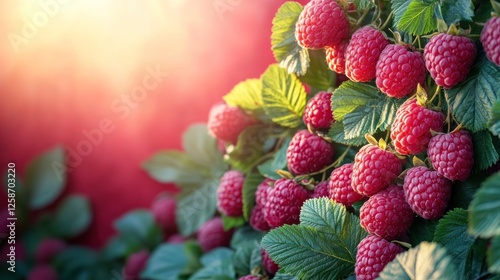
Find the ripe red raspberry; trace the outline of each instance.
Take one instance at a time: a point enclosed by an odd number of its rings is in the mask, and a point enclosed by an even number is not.
[[[226,172],[221,178],[217,193],[217,204],[219,211],[223,214],[227,216],[237,217],[242,215],[242,209],[243,205],[242,200],[242,192],[245,178],[243,173],[239,171],[235,170],[231,170]]]
[[[156,222],[164,232],[167,235],[173,234],[177,232],[176,217],[176,201],[171,197],[167,196],[163,196],[155,200],[151,208],[151,211]]]
[[[279,269],[279,266],[273,261],[268,253],[263,249],[261,249],[261,252],[262,264],[267,273],[272,276],[276,274],[276,273]]]
[[[371,235],[367,235],[358,245],[357,249],[355,269],[356,279],[363,280],[369,280],[376,279],[385,266],[395,258],[397,254],[403,252],[402,248],[396,244],[385,240],[379,237]]]
[[[403,155],[418,154],[426,150],[428,143],[432,136],[430,130],[441,132],[445,120],[445,116],[443,113],[434,111],[423,106],[418,103],[417,99],[409,99],[397,110],[394,122],[391,127],[391,132],[390,137],[394,145],[397,152]]]
[[[400,160],[392,153],[372,144],[367,144],[360,149],[356,155],[353,167],[351,188],[358,193],[367,196],[371,196],[389,186],[392,181],[398,177],[402,170],[402,165]]]
[[[404,181],[404,190],[406,200],[414,212],[425,219],[431,220],[441,218],[444,213],[451,195],[451,182],[440,175],[436,171],[432,171],[426,167],[420,166],[408,169]]]
[[[366,26],[359,29],[355,32],[353,34],[345,52],[345,75],[351,80],[357,82],[367,82],[375,78],[376,74],[376,65],[381,53],[389,43],[384,34],[378,30],[370,26]]]
[[[307,130],[299,130],[294,136],[291,141],[287,150],[287,161],[289,170],[296,175],[308,174],[320,170],[331,163],[334,152],[333,146],[317,135],[311,133]]]
[[[252,275],[245,275],[247,276],[240,277],[239,280],[260,280],[260,278],[256,276]]]
[[[48,263],[57,255],[65,249],[66,249],[67,245],[66,244],[63,240],[51,238],[46,238],[41,241],[38,245],[35,252],[35,258],[36,262],[40,264],[44,263]]]
[[[218,139],[226,141],[230,143],[235,144],[237,141],[239,134],[246,128],[251,125],[256,123],[256,120],[252,117],[246,114],[240,109],[236,107],[232,107],[225,104],[218,104],[213,106],[209,114],[208,127],[210,133]]]
[[[313,97],[308,101],[304,111],[303,118],[304,123],[308,126],[315,130],[329,129],[334,121],[331,103],[332,93],[328,92],[319,92]]]
[[[424,84],[426,71],[423,55],[417,51],[408,50],[405,46],[397,44],[388,44],[382,52],[376,65],[376,84],[379,89],[390,97],[401,98],[410,94],[415,90],[418,84]]]
[[[250,224],[255,230],[260,231],[269,231],[271,228],[267,222],[264,217],[263,209],[258,205],[255,205],[252,211],[250,219]]]
[[[220,247],[227,247],[230,243],[233,233],[233,229],[226,231],[224,229],[222,218],[218,217],[214,217],[203,224],[198,231],[197,238],[199,244],[204,252],[207,252],[215,248]]]
[[[332,46],[340,43],[341,41],[349,36],[349,22],[345,13],[335,0],[312,0],[304,6],[304,8],[300,15],[296,24],[295,35],[297,41],[300,46],[311,49],[320,49],[328,46]]]
[[[319,198],[324,197],[328,198],[329,196],[329,180],[318,183],[315,187],[314,190],[311,194],[310,197],[313,198]]]
[[[407,232],[413,222],[414,216],[413,211],[405,200],[404,191],[401,186],[393,185],[370,197],[367,202],[364,203],[360,210],[360,224],[370,234],[378,236],[387,240],[391,240],[401,236]]]
[[[476,49],[473,41],[469,38],[464,36],[460,36],[443,33],[437,35],[432,37],[426,45],[424,51],[425,65],[431,76],[438,85],[449,89],[465,79],[470,70],[476,55]]]
[[[276,181],[275,186],[269,191],[267,201],[264,209],[264,215],[265,219],[272,228],[280,227],[285,224],[299,224],[299,219],[300,211],[303,204],[309,197],[309,192],[300,185],[289,179],[281,179]]]
[[[122,272],[124,280],[134,280],[139,279],[139,276],[145,267],[147,262],[149,258],[149,253],[146,251],[139,251],[129,256],[124,267]]]
[[[266,204],[268,193],[272,188],[271,186],[273,186],[275,182],[275,180],[269,179],[266,178],[257,188],[255,195],[256,195],[256,205],[261,206],[259,207],[264,208]]]
[[[354,191],[351,185],[351,181],[353,168],[353,164],[349,163],[350,164],[345,164],[333,170],[330,176],[328,185],[329,189],[329,197],[335,201],[335,202],[340,203],[348,207],[358,201],[363,200],[364,196]]]
[[[56,270],[51,266],[46,264],[38,264],[34,267],[33,267],[27,276],[26,280],[56,280],[58,279],[58,275]]]
[[[488,20],[484,26],[482,31],[480,35],[480,40],[484,48],[484,50],[488,59],[495,64],[500,67],[500,17],[496,17],[494,16]]]
[[[470,173],[474,162],[474,154],[472,138],[469,132],[465,130],[459,130],[454,132],[445,134],[438,134],[431,138],[429,142],[429,148],[427,153],[434,169],[440,174],[446,178],[453,181],[457,180],[462,181],[466,180]]]
[[[335,72],[339,74],[345,74],[345,53],[348,43],[348,41],[343,41],[338,44],[330,46],[325,48],[326,58],[327,63],[330,69]]]

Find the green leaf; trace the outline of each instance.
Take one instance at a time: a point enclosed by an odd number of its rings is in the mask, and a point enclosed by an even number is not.
[[[399,279],[403,280],[406,279],[422,279],[431,280],[460,279],[452,260],[445,250],[435,243],[422,242],[420,245],[406,252],[398,254],[394,260],[387,264],[380,274],[378,279],[386,280]]]
[[[292,275],[279,272],[273,277],[273,280],[298,280],[298,278],[297,278]]]
[[[353,273],[357,246],[360,241],[366,234],[359,224],[359,220],[355,215],[348,213],[344,207],[325,198],[309,200],[303,205],[301,213],[301,225],[286,225],[271,231],[264,237],[261,243],[274,261],[286,272],[296,276],[300,279],[336,279],[348,276]]]
[[[477,172],[487,169],[494,164],[499,160],[498,147],[498,139],[492,139],[490,132],[487,130],[482,130],[474,134],[473,133],[474,155],[474,171]],[[497,147],[495,145],[494,140],[496,141]]]
[[[148,260],[144,269],[141,274],[141,278],[156,280],[177,280],[179,275],[182,274],[189,261],[184,251],[184,244],[162,244],[156,248]]]
[[[208,129],[206,124],[193,124],[183,133],[182,142],[184,150],[189,157],[197,165],[201,165],[212,172],[206,177],[212,177],[219,178],[227,169],[227,165],[224,161],[223,156],[219,149],[218,150],[216,139],[209,135]],[[196,174],[190,174],[191,177]],[[200,171],[196,172],[200,174]]]
[[[102,248],[101,254],[105,260],[112,260],[124,257],[129,253],[129,249],[130,247],[127,241],[124,237],[120,236],[115,236],[109,240],[103,249]],[[136,248],[137,250],[140,248]]]
[[[92,213],[89,201],[86,197],[78,195],[71,195],[63,200],[56,211],[50,225],[52,231],[56,236],[64,238],[70,238],[75,237],[82,233],[90,226],[92,219]]]
[[[264,109],[274,122],[282,126],[295,128],[302,124],[302,116],[306,103],[306,92],[300,80],[294,74],[288,74],[286,70],[276,65],[270,65],[262,77],[263,85],[262,100],[263,98]]]
[[[299,46],[295,38],[295,25],[303,8],[301,4],[296,2],[285,2],[279,9],[273,19],[272,33],[271,38],[272,51],[277,62],[290,73],[294,73],[298,75],[304,75],[309,67],[309,59],[307,50]]]
[[[354,0],[354,2],[356,5],[357,10],[363,10],[367,9],[372,8],[375,6],[373,1],[369,0]]]
[[[84,247],[76,246],[71,246],[63,251],[56,255],[53,261],[54,267],[58,273],[58,279],[76,279],[76,276],[81,274],[82,272],[87,271],[93,266],[97,263],[97,255],[94,251]]]
[[[473,5],[471,0],[443,0],[441,3],[441,7],[442,13],[444,20],[448,25],[455,24],[463,20],[468,21],[472,21],[472,18],[474,15]]]
[[[341,121],[335,121],[330,128],[328,135],[334,142],[346,145],[360,146],[364,145],[368,143],[365,138],[364,136],[357,137],[349,139],[346,139],[345,134],[345,130],[344,126]]]
[[[224,227],[224,230],[228,231],[229,230],[238,227],[243,226],[241,225],[245,224],[245,219],[243,216],[237,217],[222,216],[223,223]]]
[[[56,147],[38,156],[27,164],[25,175],[25,184],[30,196],[29,206],[33,209],[37,210],[49,205],[62,193],[66,182],[66,177],[65,154],[64,149],[60,146],[56,146]]]
[[[485,238],[494,237],[492,236],[500,235],[500,172],[498,172],[489,177],[482,183],[480,188],[476,193],[472,202],[469,208],[469,233],[473,235]]]
[[[248,221],[250,218],[253,207],[255,203],[255,192],[257,189],[258,185],[264,181],[264,178],[260,174],[251,172],[253,173],[248,173],[245,177],[242,193],[243,197],[242,196],[243,206],[243,213],[244,219]]]
[[[224,279],[234,279],[235,273],[233,262],[233,257],[234,253],[232,250],[225,248],[218,248],[211,251],[205,255],[201,259],[202,264],[203,262],[204,267],[196,272],[196,273],[189,278],[191,280],[201,280]]]
[[[174,183],[180,186],[188,184],[194,184],[203,181],[204,177],[200,171],[201,167],[192,160],[186,153],[179,151],[161,151],[156,153],[142,165],[143,168],[152,178],[161,183]]]
[[[114,227],[129,244],[136,245],[147,246],[147,248],[153,248],[161,242],[163,237],[160,228],[156,224],[152,215],[151,212],[144,210],[135,210],[127,213],[114,222]]]
[[[393,26],[396,30],[398,28],[397,27],[400,23],[401,19],[407,10],[410,4],[413,0],[390,0],[391,4],[391,7],[394,14]]]
[[[238,248],[247,242],[252,241],[260,242],[265,233],[258,231],[254,230],[251,226],[244,226],[239,228],[238,228],[233,235],[232,239],[230,244],[231,248],[236,249]]]
[[[256,241],[248,241],[238,247],[234,255],[233,260],[234,265],[236,273],[240,277],[251,274],[252,270],[256,267],[261,265],[261,249],[260,244]]]
[[[185,236],[188,236],[197,231],[200,226],[208,220],[215,214],[217,207],[217,191],[219,180],[213,179],[207,179],[195,188],[193,188],[188,191],[183,191],[180,196],[177,203],[176,214],[177,225],[180,233]]]
[[[453,115],[459,122],[474,133],[487,128],[488,121],[491,117],[491,109],[495,101],[499,98],[500,78],[500,69],[492,63],[484,55],[482,51],[478,56],[466,80],[451,89],[444,91],[449,99],[450,108]]]
[[[413,0],[408,6],[406,10],[400,19],[397,26],[399,30],[407,32],[414,35],[424,35],[437,30],[437,20],[435,16],[435,10],[439,8],[437,1],[430,2],[419,0]]]
[[[267,178],[277,180],[282,177],[276,173],[276,170],[281,170],[286,168],[287,164],[286,154],[291,138],[286,138],[280,148],[275,153],[274,157],[261,164],[257,167],[260,173]]]
[[[461,208],[468,209],[469,206],[472,200],[474,195],[479,187],[483,179],[483,176],[470,176],[467,180],[462,182],[458,181],[454,182],[453,186],[453,190],[450,201],[448,206],[450,209],[457,208]]]
[[[260,109],[262,105],[262,97],[261,99],[262,91],[262,80],[253,78],[255,79],[248,79],[238,84],[227,94],[223,98],[226,103],[230,106],[238,107],[243,110],[254,111]]]
[[[489,267],[488,271],[491,273],[495,273],[500,274],[500,235],[492,239],[490,247],[488,250],[487,255],[487,259]]]
[[[436,227],[438,222],[434,220],[426,220],[417,216],[408,231],[408,235],[410,239],[410,243],[412,246],[416,246],[422,242],[427,241],[431,242],[434,237]]]
[[[470,260],[472,248],[476,238],[471,236],[467,233],[467,211],[463,209],[458,208],[450,211],[441,219],[440,219],[435,231],[434,242],[441,244],[452,258],[452,261],[458,269],[458,275],[468,275],[470,271],[467,266]]]
[[[494,104],[491,109],[491,117],[488,123],[489,128],[492,133],[496,136],[500,136],[500,99],[498,99]]]
[[[335,86],[336,80],[336,73],[330,70],[328,65],[326,62],[326,56],[325,52],[322,48],[321,50],[308,50],[310,61],[310,66],[304,76],[299,76],[299,78],[302,82],[307,84],[313,88],[319,91],[323,90],[323,91]]]
[[[332,99],[332,106],[334,113],[335,119],[342,122],[344,126],[345,139],[359,138],[365,135],[366,133],[373,134],[378,130],[384,131],[392,124],[397,110],[404,100],[389,97],[379,92],[377,88],[369,84],[357,83],[349,81],[343,83],[340,87],[335,90]],[[340,136],[335,137],[340,139]]]

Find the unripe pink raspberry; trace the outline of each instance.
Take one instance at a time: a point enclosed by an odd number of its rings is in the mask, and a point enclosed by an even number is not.
[[[355,269],[356,279],[363,280],[371,280],[376,279],[385,266],[395,258],[397,254],[403,252],[402,248],[396,244],[387,241],[379,237],[371,235],[367,235],[358,245],[357,249]]]
[[[245,178],[243,173],[239,171],[235,170],[231,170],[226,172],[221,178],[217,192],[217,205],[220,212],[227,216],[237,217],[242,215],[242,206],[243,208],[242,199],[242,192]]]

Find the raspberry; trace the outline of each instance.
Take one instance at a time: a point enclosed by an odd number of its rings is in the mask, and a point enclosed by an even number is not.
[[[451,182],[440,175],[436,171],[432,171],[426,167],[420,166],[416,167],[410,168],[406,174],[403,186],[406,200],[414,212],[425,219],[431,220],[441,218],[445,211],[446,207],[451,195]]]
[[[269,179],[265,179],[257,188],[255,195],[256,195],[256,205],[261,206],[259,207],[264,208],[266,204],[268,193],[272,188],[271,186],[274,185],[275,180]]]
[[[351,187],[358,193],[366,196],[370,196],[375,194],[388,186],[392,181],[398,177],[402,170],[402,165],[400,160],[392,153],[372,144],[367,144],[359,150],[355,157],[355,161],[353,165],[352,180]]]
[[[329,189],[328,184],[329,186],[329,181],[324,181],[319,183],[315,186],[315,187],[313,192],[311,193],[310,197],[313,198],[319,198],[324,197],[328,198],[329,196]]]
[[[169,235],[177,232],[176,217],[176,201],[172,198],[167,196],[163,196],[154,201],[151,210],[152,213],[156,222],[164,232],[167,235]]]
[[[237,217],[242,215],[242,191],[245,179],[244,174],[239,171],[233,170],[226,172],[221,178],[217,193],[217,205],[220,212],[227,216]]]
[[[253,209],[251,214],[250,221],[249,221],[251,226],[256,230],[261,231],[269,231],[271,228],[267,222],[264,217],[263,209],[258,205],[256,205]]]
[[[445,134],[440,134],[433,136],[429,142],[428,157],[434,169],[440,174],[446,178],[453,181],[457,180],[462,181],[466,180],[470,173],[474,162],[474,155],[473,144],[470,133],[465,130],[459,130],[457,131]]]
[[[122,272],[124,280],[134,280],[139,279],[139,275],[143,270],[144,269],[149,258],[149,253],[146,251],[139,251],[129,256],[124,267]]]
[[[486,22],[480,35],[480,40],[484,48],[484,50],[488,59],[495,64],[500,67],[500,17],[492,17]]]
[[[424,51],[425,65],[437,85],[442,86],[449,89],[465,79],[470,70],[476,55],[476,49],[473,41],[469,38],[463,36],[459,36],[443,33],[437,35],[432,37],[426,45]]]
[[[360,210],[360,224],[370,234],[378,236],[387,240],[391,240],[401,236],[407,232],[413,221],[414,215],[412,210],[405,199],[403,187],[394,185],[389,187],[370,197],[367,202],[364,203]]]
[[[260,280],[260,278],[256,276],[252,275],[248,275],[244,276],[238,279],[241,280]]]
[[[279,266],[273,261],[267,252],[263,249],[261,249],[261,252],[262,264],[264,268],[267,272],[269,274],[272,276],[279,270]]]
[[[424,84],[426,71],[424,60],[421,52],[408,50],[405,46],[397,44],[389,44],[383,50],[376,65],[376,84],[379,89],[390,97],[401,98],[410,94],[415,90],[418,84]]]
[[[331,105],[331,101],[332,93],[328,92],[319,92],[313,97],[308,101],[304,111],[303,120],[305,124],[315,130],[329,129],[334,121],[334,119]]]
[[[328,185],[329,191],[329,197],[335,201],[335,202],[340,203],[348,207],[354,203],[363,199],[364,196],[354,191],[354,190],[351,186],[351,179],[353,168],[353,164],[349,163],[341,166],[332,171],[330,176]]]
[[[233,234],[233,230],[224,231],[224,228],[222,218],[218,217],[214,217],[203,224],[198,231],[197,239],[203,251],[206,252],[218,247],[227,247],[229,244]]]
[[[296,24],[295,35],[297,41],[300,46],[311,49],[320,49],[328,46],[332,46],[340,43],[341,41],[349,36],[349,22],[346,15],[341,7],[333,0],[312,0],[304,6],[304,8],[299,17]]]
[[[32,269],[27,276],[26,280],[57,280],[58,276],[56,271],[52,266],[45,264],[39,264],[32,268]]]
[[[330,69],[335,72],[339,74],[345,74],[345,52],[348,45],[348,41],[343,41],[338,44],[331,46],[325,48],[326,58],[327,63]]]
[[[397,254],[403,252],[402,248],[396,244],[392,243],[373,235],[367,235],[358,245],[357,249],[355,269],[356,279],[363,280],[369,280],[376,279],[385,266],[395,258]]]
[[[58,254],[64,250],[67,246],[65,242],[61,240],[57,239],[50,238],[46,238],[41,241],[38,245],[35,252],[35,258],[36,262],[40,264],[43,263],[48,263]]]
[[[291,141],[287,150],[287,161],[289,170],[296,175],[300,175],[319,171],[330,163],[334,154],[334,149],[332,145],[317,135],[311,133],[307,130],[299,130],[294,136]]]
[[[434,111],[418,104],[417,99],[409,99],[397,110],[394,122],[391,127],[391,132],[390,136],[397,152],[403,155],[407,155],[411,154],[415,155],[426,150],[428,143],[432,136],[430,131],[431,129],[437,132],[441,132],[445,120],[445,116],[443,113]]]
[[[226,141],[230,143],[235,144],[237,141],[239,134],[246,128],[251,125],[256,123],[255,119],[250,116],[246,114],[240,109],[236,107],[232,107],[225,104],[216,104],[211,110],[209,114],[209,118],[208,123],[209,132],[218,139]]]
[[[345,75],[351,80],[357,82],[367,82],[375,78],[376,74],[376,65],[380,55],[383,50],[389,43],[383,33],[373,27],[365,26],[353,33],[353,34],[345,52]]]
[[[300,211],[303,204],[309,197],[309,192],[300,185],[288,179],[281,179],[276,181],[274,188],[271,189],[268,194],[268,198],[264,210],[264,215],[265,219],[272,228],[280,227],[285,224],[299,224],[299,219]]]
[[[176,244],[183,243],[188,240],[183,236],[179,234],[172,234],[166,241],[167,243]]]

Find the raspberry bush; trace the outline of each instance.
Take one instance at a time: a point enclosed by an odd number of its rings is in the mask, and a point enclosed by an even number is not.
[[[500,108],[499,25],[500,5],[497,1],[379,0],[312,0],[305,6],[293,1],[283,4],[273,19],[271,45],[276,61],[261,76],[243,81],[223,97],[223,102],[214,106],[205,124],[195,124],[186,131],[182,139],[184,151],[163,151],[153,155],[142,166],[152,178],[163,183],[174,183],[180,188],[174,204],[170,196],[159,199],[150,210],[135,210],[120,218],[115,225],[118,233],[101,253],[103,258],[142,279],[497,279],[500,275]],[[53,267],[69,279],[76,279],[56,256]],[[75,248],[61,246],[63,253]]]

